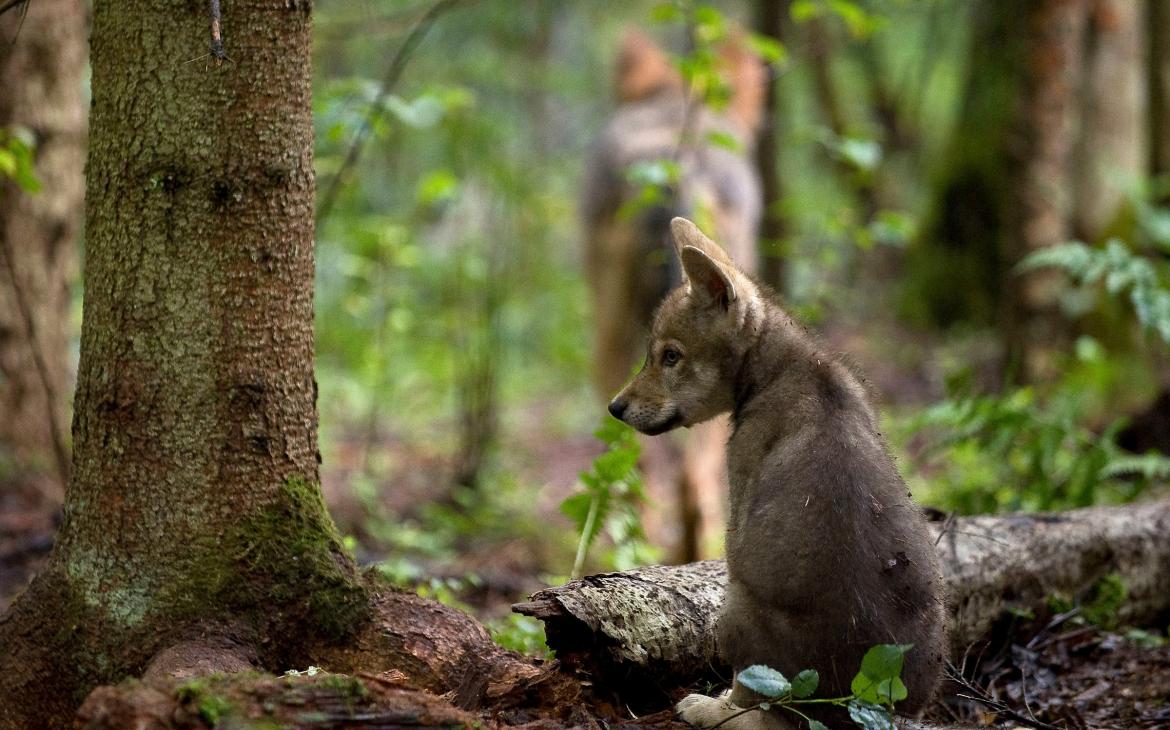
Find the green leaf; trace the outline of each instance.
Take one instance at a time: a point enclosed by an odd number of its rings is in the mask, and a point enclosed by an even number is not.
[[[736,152],[740,150],[741,146],[738,140],[732,135],[728,133],[715,130],[707,132],[706,137],[707,141],[716,146],[722,147],[731,151]]]
[[[791,692],[791,684],[782,673],[765,665],[752,665],[739,672],[736,676],[736,681],[751,690],[768,698],[779,698]]]
[[[681,9],[676,4],[669,2],[663,2],[653,7],[650,12],[650,21],[657,23],[668,23],[682,20],[683,16]]]
[[[870,648],[863,657],[860,673],[876,680],[899,678],[903,663],[904,655],[912,648],[914,644],[881,644]]]
[[[781,42],[774,38],[756,33],[752,33],[747,37],[748,44],[752,51],[758,55],[766,64],[781,64],[786,62],[788,57],[787,49]]]
[[[793,20],[798,23],[802,23],[820,16],[824,13],[825,9],[823,5],[815,0],[795,0],[790,7],[790,14]]]
[[[880,164],[883,154],[881,145],[877,141],[846,137],[840,139],[837,145],[836,151],[846,162],[861,171],[873,171]]]
[[[792,694],[794,698],[801,699],[811,696],[817,689],[819,682],[819,675],[815,670],[809,669],[805,669],[798,673],[792,680]]]
[[[847,705],[848,712],[855,723],[865,730],[897,730],[892,718],[888,710],[878,705],[858,700],[850,700]]]
[[[863,658],[860,670],[851,683],[851,690],[856,697],[867,702],[889,705],[906,698],[907,691],[900,678],[905,653],[912,648],[913,644],[885,644],[872,647]]]
[[[809,730],[829,730],[829,728],[825,725],[819,721],[815,720],[809,720],[808,724]]]
[[[460,186],[459,179],[448,169],[438,169],[429,173],[418,183],[416,195],[419,203],[425,206],[432,206],[437,204],[450,202],[458,198]]]

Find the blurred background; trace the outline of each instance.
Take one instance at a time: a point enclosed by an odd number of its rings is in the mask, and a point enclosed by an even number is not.
[[[697,102],[720,110],[720,71],[710,50],[745,28],[746,42],[767,64],[768,112],[757,145],[743,149],[762,179],[761,276],[831,348],[845,352],[873,384],[889,440],[917,499],[936,510],[964,514],[1122,502],[1165,489],[1170,469],[1170,224],[1170,7],[1162,0],[759,0],[751,2],[484,0],[319,0],[316,5],[314,110],[318,134],[317,349],[323,487],[335,519],[359,559],[398,583],[478,612],[507,646],[540,652],[540,627],[507,613],[508,604],[573,572],[623,569],[665,557],[640,526],[650,505],[636,465],[641,443],[605,415],[604,401],[591,387],[591,305],[584,270],[580,201],[585,158],[615,109],[614,70],[625,31],[638,27],[670,53]],[[19,42],[8,17],[3,25],[7,70],[0,96],[0,225],[8,226],[0,270],[0,455],[0,607],[20,588],[50,545],[68,448],[68,401],[80,314],[81,200],[51,198],[81,174],[79,151],[56,164],[16,103]],[[62,212],[51,254],[20,264],[18,227],[33,199]],[[75,55],[61,53],[54,83],[78,92],[64,119],[81,119],[84,45]],[[38,291],[68,295],[39,314]]]

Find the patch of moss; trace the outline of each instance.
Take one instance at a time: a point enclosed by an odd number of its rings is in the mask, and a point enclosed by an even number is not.
[[[239,617],[254,617],[253,624],[275,633],[294,629],[300,634],[317,635],[331,641],[340,641],[351,635],[370,614],[368,593],[327,511],[318,485],[294,476],[283,482],[276,498],[252,516],[228,528],[212,542],[193,551],[193,562],[177,574],[187,576],[183,584],[170,587],[161,605],[182,605],[179,618],[200,618],[227,609]]]
[[[342,698],[349,700],[365,700],[370,692],[361,680],[348,675],[332,674],[320,681],[322,685],[334,691]]]
[[[233,708],[232,704],[228,699],[213,692],[211,688],[211,682],[209,678],[197,678],[178,686],[175,690],[175,698],[179,703],[192,707],[201,719],[213,727],[217,725]]]

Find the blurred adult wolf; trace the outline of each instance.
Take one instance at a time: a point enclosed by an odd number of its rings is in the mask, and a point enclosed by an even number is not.
[[[594,381],[600,395],[607,400],[627,378],[644,353],[645,333],[656,305],[679,280],[677,261],[671,252],[669,222],[675,215],[705,220],[747,272],[756,271],[756,238],[762,204],[760,188],[751,157],[765,101],[766,69],[759,59],[734,40],[720,49],[721,74],[731,88],[730,102],[720,113],[688,97],[683,81],[665,53],[649,37],[632,30],[624,39],[614,77],[618,108],[587,160],[583,197],[587,276],[591,286],[594,323]],[[653,542],[667,547],[672,559],[696,560],[721,535],[725,478],[724,446],[729,432],[725,418],[691,429],[679,458],[676,446],[667,440],[644,441],[643,471],[655,508],[646,515],[646,528]],[[652,163],[665,160],[677,163],[678,177],[665,185],[659,200],[639,210],[634,202],[642,192],[642,185],[629,174],[638,163]],[[711,142],[714,137],[735,140],[735,148]]]

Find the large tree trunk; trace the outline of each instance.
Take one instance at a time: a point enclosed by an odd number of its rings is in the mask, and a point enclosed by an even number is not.
[[[955,655],[982,638],[1009,609],[1042,610],[1053,594],[1081,595],[1106,575],[1118,574],[1127,587],[1127,598],[1118,615],[1121,621],[1137,622],[1166,615],[1170,602],[1170,500],[1124,507],[1099,507],[1049,515],[973,516],[935,525],[952,620],[951,645]],[[716,652],[714,629],[727,578],[723,561],[708,561],[680,566],[646,568],[628,572],[598,575],[539,592],[513,610],[544,620],[548,642],[563,663],[582,670],[599,683],[627,688],[641,685],[670,686],[726,670]]]
[[[0,174],[0,415],[0,461],[11,459],[22,476],[43,475],[50,478],[32,480],[50,486],[39,495],[59,504],[69,467],[67,413],[69,382],[69,341],[70,281],[75,271],[75,244],[80,224],[83,195],[82,164],[85,139],[85,110],[82,97],[82,76],[86,52],[86,5],[78,0],[39,0],[28,5],[26,15],[13,11],[0,17],[0,135],[21,127],[32,136],[35,158],[34,172],[42,187],[36,194],[26,192]]]
[[[229,63],[197,58],[206,52],[209,30],[206,3],[162,4],[140,0],[110,0],[96,4],[92,39],[93,101],[88,176],[86,291],[74,429],[73,473],[59,537],[43,571],[0,621],[0,728],[69,726],[73,711],[93,686],[149,671],[161,675],[253,666],[278,671],[311,663],[341,669],[395,666],[416,685],[440,691],[460,686],[468,676],[482,678],[484,695],[498,677],[531,677],[537,670],[493,645],[484,629],[468,617],[409,595],[382,592],[368,585],[344,550],[320,497],[313,355],[313,137],[310,110],[310,6],[308,0],[262,0],[224,5],[222,27]]]

